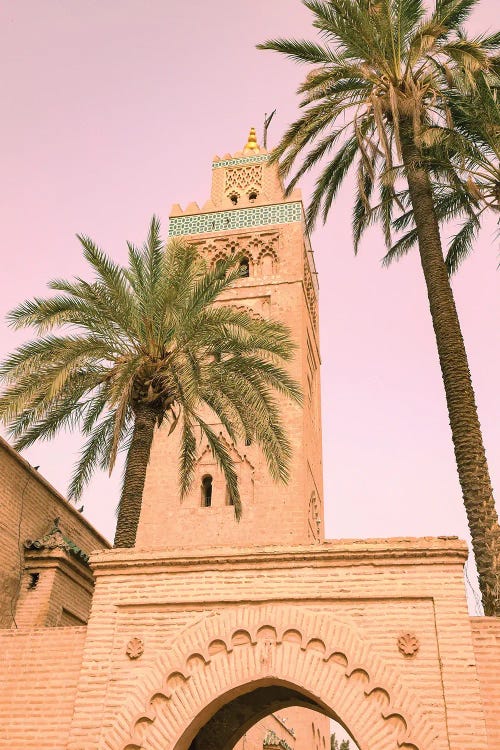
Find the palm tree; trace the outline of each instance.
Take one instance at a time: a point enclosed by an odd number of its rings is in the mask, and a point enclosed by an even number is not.
[[[440,129],[440,145],[427,157],[433,179],[435,211],[440,222],[447,223],[458,218],[464,218],[463,223],[450,242],[445,260],[449,275],[455,273],[463,260],[470,254],[481,225],[484,212],[491,211],[498,216],[500,212],[500,118],[499,95],[500,79],[495,69],[500,63],[499,57],[487,75],[482,71],[473,76],[473,80],[451,78],[451,85],[447,95],[452,126]],[[398,197],[408,210],[395,218],[392,225],[395,230],[407,230],[388,251],[383,261],[386,266],[406,253],[418,242],[412,209],[409,204],[407,191],[401,191]]]
[[[330,737],[330,750],[350,750],[350,744],[349,740],[342,740],[339,742],[336,738],[335,732]]]
[[[283,53],[294,60],[314,66],[299,89],[305,113],[289,127],[273,154],[273,160],[279,160],[282,177],[288,175],[299,155],[309,151],[288,185],[290,191],[300,177],[326,157],[327,163],[317,179],[306,218],[311,229],[321,209],[325,221],[338,190],[352,165],[356,163],[357,184],[353,218],[355,249],[366,226],[376,218],[382,223],[387,243],[391,247],[391,227],[395,213],[405,214],[407,207],[400,197],[407,191],[425,281],[441,367],[458,470],[478,571],[485,614],[500,615],[500,531],[464,344],[441,245],[438,216],[434,203],[432,158],[438,145],[446,149],[443,130],[450,129],[449,77],[472,74],[494,68],[500,35],[467,39],[459,29],[478,0],[437,0],[433,12],[426,14],[423,0],[302,0],[314,16],[313,24],[322,36],[323,42],[276,39],[258,46]],[[374,193],[378,202],[374,208],[372,201]]]
[[[153,216],[146,244],[140,250],[129,243],[128,267],[118,266],[87,237],[79,236],[84,255],[94,273],[94,280],[54,280],[48,285],[57,293],[47,299],[26,300],[8,315],[14,328],[33,327],[39,337],[15,350],[0,367],[0,375],[8,385],[0,399],[0,419],[7,424],[19,450],[39,440],[52,438],[59,429],[80,426],[87,439],[69,487],[69,497],[78,498],[96,466],[113,470],[118,450],[127,450],[125,471],[114,546],[131,548],[135,542],[145,478],[154,432],[164,421],[181,431],[179,466],[180,490],[183,496],[191,484],[197,456],[197,436],[204,435],[225,477],[238,519],[242,513],[237,477],[227,446],[210,426],[207,414],[223,425],[230,440],[251,440],[260,445],[273,479],[286,482],[291,449],[280,415],[279,396],[301,402],[300,388],[282,365],[292,357],[294,346],[286,326],[217,302],[221,294],[236,282],[240,274],[238,257],[233,256],[219,262],[216,268],[207,266],[194,247],[179,240],[162,245],[159,221]]]
[[[462,260],[471,252],[474,241],[480,228],[482,215],[485,211],[491,211],[498,217],[500,213],[500,108],[499,104],[500,88],[499,67],[500,59],[496,58],[494,70],[486,74],[481,71],[473,77],[473,86],[461,83],[450,91],[449,98],[451,115],[454,128],[449,137],[450,145],[456,152],[453,159],[456,172],[453,176],[453,185],[455,194],[461,193],[461,209],[457,213],[465,214],[465,221],[451,242],[447,255],[446,262],[450,273],[456,271]],[[439,194],[437,203],[439,208],[445,198]],[[459,185],[456,176],[461,177]]]

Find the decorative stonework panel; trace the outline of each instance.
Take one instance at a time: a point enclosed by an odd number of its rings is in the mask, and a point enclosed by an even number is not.
[[[310,539],[319,542],[320,540],[320,530],[321,526],[319,502],[315,492],[313,491],[310,496],[308,515],[308,535]]]
[[[231,167],[243,165],[261,163],[265,162],[269,159],[269,155],[258,155],[252,156],[239,158],[222,160],[218,161],[212,163],[212,168],[214,169],[226,167]]]
[[[307,257],[305,255],[304,260],[304,284],[307,302],[313,323],[316,327],[317,323],[318,314],[317,307],[317,300],[310,269]]]
[[[302,205],[299,201],[265,206],[237,209],[209,213],[171,217],[169,224],[169,236],[180,236],[223,231],[269,225],[298,222],[302,220]]]
[[[262,166],[258,165],[249,165],[251,166],[241,167],[234,169],[228,169],[225,174],[225,191],[227,195],[235,191],[239,191],[244,192],[253,189],[260,190],[262,186]]]
[[[242,299],[237,298],[230,300],[224,300],[223,305],[229,305],[237,310],[243,311],[255,319],[265,318],[268,319],[270,315],[270,300],[269,296],[262,296],[242,300]]]
[[[374,645],[361,638],[356,629],[324,614],[289,606],[264,605],[259,607],[239,607],[208,615],[183,633],[166,653],[161,654],[140,690],[142,697],[142,710],[138,709],[139,694],[136,689],[133,705],[124,708],[102,746],[110,750],[154,750],[159,747],[183,748],[192,722],[203,708],[238,685],[248,684],[258,679],[272,679],[288,683],[336,713],[357,738],[361,747],[379,750],[443,750],[445,740],[425,715],[416,697],[402,682],[402,676],[391,669],[375,652]]]
[[[127,644],[126,649],[126,655],[132,660],[138,659],[142,655],[144,651],[144,645],[143,640],[137,637],[133,637]]]
[[[414,657],[418,650],[420,646],[418,638],[414,634],[410,633],[406,633],[401,635],[398,639],[398,648],[400,652],[404,657],[409,658]]]
[[[262,271],[263,259],[269,256],[272,262],[273,273],[276,273],[279,255],[278,251],[279,241],[279,232],[269,232],[250,233],[227,237],[215,238],[197,243],[198,252],[209,262],[213,263],[230,255],[240,253],[247,257],[252,267],[257,267]]]

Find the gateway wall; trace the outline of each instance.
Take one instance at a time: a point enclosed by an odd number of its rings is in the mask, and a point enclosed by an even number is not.
[[[500,618],[492,617],[472,617],[471,621],[473,641],[484,711],[489,744],[492,749],[500,748]]]
[[[41,750],[66,750],[76,695],[86,632],[86,627],[48,628],[29,630],[0,630],[0,649],[2,665],[0,672],[0,750],[36,749]]]

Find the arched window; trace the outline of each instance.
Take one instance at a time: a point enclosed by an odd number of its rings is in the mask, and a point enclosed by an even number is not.
[[[245,258],[242,258],[240,262],[239,267],[240,276],[243,277],[249,277],[250,273],[248,272],[250,271],[249,262],[248,258],[244,257]]]
[[[268,276],[273,275],[274,271],[274,267],[273,258],[270,253],[264,253],[261,258],[260,261],[263,276]]]
[[[212,503],[212,486],[213,480],[211,475],[205,475],[202,479],[201,490],[202,488],[202,507],[211,507]]]

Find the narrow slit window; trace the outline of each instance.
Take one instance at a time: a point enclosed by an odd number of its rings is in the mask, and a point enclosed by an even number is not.
[[[211,475],[205,475],[202,480],[202,507],[211,507],[212,503],[213,480]]]
[[[250,273],[249,261],[248,258],[242,258],[240,262],[239,267],[240,276],[243,277],[249,277]]]
[[[27,586],[28,590],[32,590],[36,588],[38,584],[40,576],[41,575],[37,572],[33,573],[29,573],[28,584]]]

